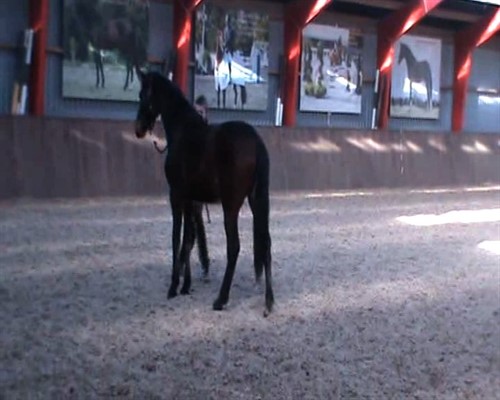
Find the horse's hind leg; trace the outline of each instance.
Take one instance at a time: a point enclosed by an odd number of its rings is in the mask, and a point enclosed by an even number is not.
[[[237,259],[239,254],[240,246],[238,227],[238,215],[240,207],[224,210],[224,223],[227,245],[227,265],[219,295],[213,304],[213,310],[222,310],[227,303],[229,298],[229,293],[235,269]]]
[[[198,253],[200,262],[202,266],[204,279],[208,276],[209,268],[209,258],[207,244],[206,235],[203,220],[203,203],[195,203],[193,210],[194,223],[195,231],[195,235],[198,247]]]

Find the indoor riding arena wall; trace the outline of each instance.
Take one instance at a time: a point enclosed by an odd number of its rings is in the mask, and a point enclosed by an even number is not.
[[[356,189],[496,184],[500,183],[500,143],[497,134],[454,135],[442,133],[364,131],[332,129],[257,127],[265,141],[271,158],[271,187],[272,191]],[[29,197],[41,198],[109,196],[154,195],[167,193],[167,187],[163,173],[163,156],[154,149],[152,137],[139,140],[134,135],[132,121],[93,120],[85,119],[17,117],[3,116],[0,120],[0,198]],[[163,133],[159,123],[154,133],[163,141]]]

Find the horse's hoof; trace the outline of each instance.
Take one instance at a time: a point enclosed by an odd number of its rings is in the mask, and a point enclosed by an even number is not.
[[[213,303],[213,310],[218,311],[222,311],[224,308],[225,303],[224,303],[218,299]]]
[[[167,297],[169,299],[173,298],[177,296],[177,293],[175,289],[170,288],[168,292]]]
[[[272,312],[274,304],[274,300],[273,296],[269,296],[271,297],[266,298],[264,314],[264,317],[266,317]]]
[[[180,292],[181,295],[186,295],[190,294],[190,289],[188,288],[182,288]]]

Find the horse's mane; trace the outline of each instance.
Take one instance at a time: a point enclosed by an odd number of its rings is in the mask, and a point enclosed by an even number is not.
[[[210,126],[189,101],[179,87],[159,72],[150,72],[147,74],[150,78],[150,84],[159,90],[162,96],[166,96],[169,99],[167,109],[162,111],[162,117],[165,131],[170,132],[180,125],[188,124],[191,128],[188,130],[190,137],[203,141],[206,139],[206,133]]]
[[[408,52],[413,55],[409,46],[408,45],[404,43],[400,43],[401,50],[405,50],[403,51]]]
[[[151,76],[153,85],[160,87],[163,92],[168,94],[169,97],[174,98],[173,104],[175,104],[175,109],[176,113],[187,114],[193,114],[197,116],[202,120],[203,119],[199,114],[194,107],[189,101],[181,90],[176,84],[165,77],[165,76],[158,72],[149,72],[148,74]]]

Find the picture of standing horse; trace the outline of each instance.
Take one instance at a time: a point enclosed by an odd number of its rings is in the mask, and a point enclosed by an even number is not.
[[[137,0],[64,0],[64,49],[63,72],[63,97],[84,98],[107,100],[123,100],[136,101],[136,94],[140,84],[134,78],[135,71],[134,66],[142,66],[147,61],[148,27],[148,10],[147,3]]]
[[[226,9],[209,3],[200,5],[196,13],[195,32],[195,67],[194,96],[204,95],[209,107],[224,110],[266,110],[268,106],[268,57],[269,35],[269,16],[255,12],[249,12],[238,9]]]
[[[401,117],[437,119],[439,115],[439,102],[441,42],[435,39],[404,36],[396,47],[395,55],[396,59],[394,64],[391,94],[391,116]]]

